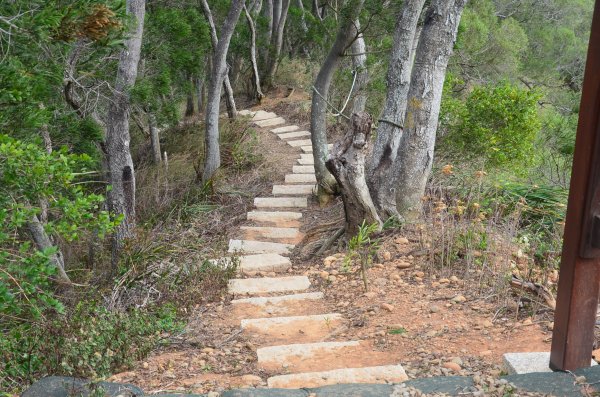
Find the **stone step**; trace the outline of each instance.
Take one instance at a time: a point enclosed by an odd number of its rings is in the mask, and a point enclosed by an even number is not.
[[[290,126],[285,126],[276,128],[271,130],[270,131],[277,134],[285,133],[299,130],[301,128],[295,125],[288,125]]]
[[[286,123],[285,119],[281,118],[282,117],[278,117],[276,118],[268,119],[259,121],[255,121],[254,124],[262,128],[275,126],[279,125],[284,124]]]
[[[249,109],[246,109],[238,111],[238,114],[242,116],[253,116],[257,113],[255,111],[247,110]]]
[[[255,207],[260,208],[303,208],[307,207],[307,198],[303,197],[276,197],[262,198],[258,197],[254,199],[254,203]],[[287,181],[287,175],[286,177],[286,183]]]
[[[305,139],[301,140],[293,140],[287,141],[288,144],[293,147],[300,147],[305,146],[312,145],[312,143],[310,139]]]
[[[313,154],[311,153],[302,153],[301,155],[300,153],[300,158],[303,159],[314,160]]]
[[[314,166],[298,165],[294,165],[293,168],[293,173],[298,174],[314,174],[315,172]]]
[[[260,278],[234,279],[229,280],[228,289],[229,293],[234,294],[256,295],[273,293],[299,291],[304,291],[310,287],[310,280],[305,276],[290,276],[286,277]]]
[[[309,131],[296,131],[294,132],[278,134],[278,137],[283,140],[289,139],[306,137],[311,135]]]
[[[237,258],[239,262],[239,271],[242,273],[257,272],[286,272],[291,266],[291,262],[289,258],[273,253],[266,253],[264,254],[260,254],[241,256]],[[236,258],[225,257],[223,258],[211,260],[214,264],[219,264],[223,266],[231,264]]]
[[[357,368],[344,368],[327,371],[311,372],[276,376],[268,378],[267,383],[269,388],[282,388],[286,389],[311,388],[337,384],[343,384],[364,383],[369,384],[386,383],[400,383],[409,379],[401,365],[388,365],[384,366]]]
[[[278,116],[274,113],[260,110],[253,115],[252,121],[255,121],[253,122],[264,120],[276,118]]]
[[[283,371],[290,373],[311,372],[344,368],[353,368],[397,364],[397,358],[384,351],[374,348],[371,341],[349,341],[305,343],[264,347],[257,350],[258,365],[261,369],[271,372]]]
[[[285,175],[285,183],[316,183],[316,176],[313,174],[289,174]]]
[[[314,165],[314,158],[308,159],[301,158],[297,160],[298,164],[303,165]]]
[[[278,227],[248,226],[243,226],[239,229],[243,230],[244,235],[247,240],[260,239],[270,239],[291,244],[299,243],[302,239],[303,235],[298,228]]]
[[[302,217],[302,213],[298,212],[282,211],[251,211],[247,213],[247,219],[254,222],[274,224],[279,226],[296,227],[301,226],[299,221]]]
[[[243,316],[255,318],[262,317],[303,315],[317,313],[321,308],[315,305],[316,301],[322,300],[324,296],[322,292],[315,292],[311,293],[304,293],[271,297],[256,297],[233,300],[231,302],[234,311],[233,316],[239,318]]]
[[[301,150],[306,154],[312,154],[313,152],[313,150],[312,145],[309,145],[305,146],[301,146]],[[328,144],[328,149],[331,150],[333,149],[333,144]]]
[[[255,341],[260,345],[268,345],[294,343],[304,343],[320,341],[329,336],[332,332],[340,327],[344,321],[342,315],[338,313],[282,317],[272,317],[266,318],[244,319],[241,322],[241,328]]]
[[[249,240],[241,240],[231,239],[229,242],[229,247],[228,252],[233,253],[237,252],[242,253],[249,254],[274,253],[284,255],[289,255],[290,252],[295,246],[291,244],[280,243]]]
[[[308,195],[312,194],[315,189],[315,185],[311,184],[312,185],[274,185],[271,193],[275,196],[296,195]]]

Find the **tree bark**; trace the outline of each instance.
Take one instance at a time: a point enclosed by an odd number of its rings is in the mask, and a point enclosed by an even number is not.
[[[403,217],[412,217],[420,211],[422,198],[432,165],[440,105],[447,64],[453,48],[462,12],[467,0],[433,0],[425,18],[424,26],[418,44],[408,97],[404,129],[397,156],[399,161],[395,170],[398,174],[397,185],[397,208]]]
[[[201,3],[205,17],[209,25],[209,29],[213,51],[213,60],[212,64],[214,72],[214,61],[219,45],[219,41],[216,28],[212,14],[212,13],[206,0],[201,0]],[[223,89],[225,93],[225,101],[229,119],[235,119],[237,115],[237,110],[236,108],[233,90],[229,78],[228,70],[226,69],[224,73],[223,83]],[[225,54],[224,67],[227,68],[226,59],[227,54]],[[234,23],[233,30],[235,29],[236,19]],[[219,89],[219,102],[221,93]],[[211,74],[211,79],[215,75]],[[227,43],[227,48],[228,50],[229,43]],[[229,40],[230,42],[231,37],[230,35]],[[226,20],[224,24],[228,21]],[[233,34],[232,30],[231,34]]]
[[[195,114],[194,97],[194,79],[190,75],[189,80],[190,84],[189,91],[186,98],[186,106],[185,117],[191,117]]]
[[[283,44],[283,39],[285,28],[290,2],[290,0],[280,0],[275,2],[279,5],[279,15],[276,21],[277,25],[274,28],[270,50],[268,68],[266,75],[266,83],[267,87],[272,87],[278,62],[281,52]]]
[[[67,283],[72,283],[65,271],[64,259],[61,251],[52,242],[50,238],[47,234],[42,223],[35,214],[33,216],[27,224],[27,228],[32,237],[37,248],[41,251],[51,248],[56,248],[56,252],[49,257],[51,265],[57,269],[57,273],[60,280]]]
[[[397,181],[392,179],[393,171],[396,166],[397,154],[403,132],[404,117],[407,104],[407,97],[411,82],[412,59],[411,55],[412,46],[420,15],[426,0],[406,0],[399,14],[395,29],[393,45],[387,75],[387,91],[385,103],[379,124],[371,158],[367,166],[368,180],[371,193],[376,206],[382,217],[398,216],[396,205],[396,193]]]
[[[244,6],[245,15],[248,23],[251,34],[251,42],[250,53],[251,63],[253,75],[253,89],[252,96],[260,103],[264,96],[261,89],[260,80],[257,61],[256,56],[256,33],[255,24],[253,19],[248,9]]]
[[[153,154],[153,160],[154,164],[159,164],[162,160],[159,132],[156,123],[156,118],[154,114],[150,112],[147,112],[148,124],[148,128],[150,136],[152,152]]]
[[[135,224],[135,176],[134,167],[130,151],[129,118],[130,105],[129,100],[129,91],[135,83],[140,55],[142,39],[145,9],[145,0],[127,0],[127,13],[134,18],[135,24],[129,36],[125,41],[123,49],[120,54],[114,94],[108,109],[106,136],[104,147],[106,156],[105,161],[108,172],[108,177],[111,188],[107,196],[108,209],[113,213],[123,215],[123,219],[116,229],[113,242],[113,266],[115,266],[118,254],[125,238],[133,236]]]
[[[323,20],[323,17],[321,13],[321,8],[319,4],[319,0],[313,0],[312,3],[312,11],[315,17],[321,21]]]
[[[219,110],[221,91],[221,87],[225,79],[227,70],[226,59],[231,38],[240,15],[244,4],[244,0],[233,0],[226,18],[221,29],[221,36],[216,45],[213,57],[211,76],[208,94],[206,114],[205,149],[204,169],[202,177],[203,184],[211,180],[220,165],[219,130]],[[210,14],[206,0],[202,0],[203,6],[208,12],[207,19]],[[216,30],[213,38],[216,40]]]
[[[345,136],[342,141],[336,142],[333,149],[332,154],[325,164],[341,188],[341,195],[343,200],[346,219],[346,235],[351,238],[358,233],[360,225],[364,222],[368,224],[377,223],[381,229],[382,223],[368,190],[365,174],[365,161],[370,140],[372,119],[369,114],[362,112],[352,114],[351,121]]]
[[[362,32],[351,45],[351,50],[353,54],[352,61],[354,69],[357,74],[354,86],[354,96],[351,114],[364,112],[365,110],[367,99],[367,95],[365,91],[367,86],[369,77],[367,67],[366,46]],[[360,29],[360,24],[357,19],[355,23],[358,29]]]
[[[347,12],[342,13],[343,17],[335,40],[328,54],[323,63],[315,81],[313,89],[311,115],[311,138],[313,150],[315,173],[318,185],[318,200],[323,204],[330,200],[335,190],[335,180],[324,165],[328,155],[326,129],[327,98],[333,75],[339,64],[345,51],[357,36],[357,30],[354,22],[361,10],[364,0],[349,1],[346,8]]]
[[[195,79],[195,83],[197,99],[197,106],[198,112],[200,115],[203,111],[204,104],[205,86],[205,79],[203,74],[202,74]]]
[[[268,23],[264,33],[263,42],[264,44],[260,51],[261,55],[261,69],[265,70],[268,65],[269,50],[268,46],[271,42],[272,35],[273,29],[273,15],[274,17],[273,8],[273,0],[264,0],[262,11],[262,15]]]

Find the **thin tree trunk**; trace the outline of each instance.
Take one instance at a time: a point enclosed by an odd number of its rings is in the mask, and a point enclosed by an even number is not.
[[[352,44],[351,50],[354,55],[352,57],[352,61],[354,69],[357,74],[356,81],[354,87],[354,96],[352,110],[351,114],[364,112],[365,110],[367,99],[366,89],[369,77],[366,63],[367,59],[366,52],[366,46],[362,32]],[[358,20],[354,22],[359,30],[360,28],[360,24]]]
[[[283,0],[273,0],[273,20],[272,27],[271,40],[271,44],[273,44],[275,40],[276,33],[280,22],[280,19],[282,15],[283,4]]]
[[[398,153],[397,208],[402,216],[411,217],[420,211],[422,198],[432,165],[440,105],[447,64],[453,48],[462,12],[467,0],[433,0],[428,11],[417,49],[408,97],[404,131]]]
[[[228,70],[225,69],[223,81],[223,89],[225,93],[225,101],[229,119],[235,119],[237,115],[237,110],[236,108],[233,90],[229,78]],[[206,0],[201,0],[201,4],[206,18],[209,25],[209,29],[213,51],[213,59],[215,58],[219,45],[219,41],[216,28],[213,17],[208,4]],[[225,54],[224,67],[227,68],[226,59],[227,54]],[[234,29],[237,22],[237,18],[234,24]],[[228,50],[229,43],[227,43],[227,48]],[[220,92],[219,94],[219,102],[220,100]],[[214,67],[214,61],[213,63],[213,69]],[[230,42],[231,37],[229,39]]]
[[[129,91],[133,86],[136,79],[142,40],[145,6],[145,0],[127,0],[127,13],[133,17],[135,25],[125,42],[124,47],[120,55],[114,93],[112,100],[109,105],[107,121],[106,137],[104,145],[109,182],[112,188],[107,195],[108,208],[112,213],[123,215],[123,219],[116,229],[113,242],[113,267],[116,266],[119,252],[125,238],[133,236],[135,224],[135,178],[134,167],[130,152],[129,117]]]
[[[159,132],[156,123],[156,118],[153,113],[148,111],[147,113],[148,125],[149,132],[151,141],[151,145],[153,156],[153,162],[158,165],[162,160]]]
[[[194,97],[194,80],[192,76],[190,76],[189,79],[190,86],[189,89],[186,99],[186,106],[185,117],[191,117],[195,114]]]
[[[251,35],[251,42],[250,53],[251,63],[253,75],[253,91],[252,96],[260,103],[264,96],[261,89],[260,80],[256,56],[256,31],[254,21],[250,13],[246,7],[244,7],[245,15],[250,29]]]
[[[261,60],[260,62],[262,71],[268,67],[269,51],[268,44],[270,44],[272,36],[273,28],[273,0],[264,0],[263,6],[262,13],[263,18],[267,21],[267,26],[264,33],[263,41],[264,45],[262,47],[260,52],[261,56]]]
[[[335,180],[324,165],[328,155],[326,128],[327,99],[333,75],[339,64],[345,51],[356,37],[357,31],[354,23],[365,0],[355,0],[349,2],[337,34],[336,39],[322,65],[314,84],[312,96],[311,119],[311,138],[313,150],[315,173],[318,185],[318,200],[323,204],[330,200],[335,190]]]
[[[200,115],[203,111],[204,104],[205,84],[205,79],[203,74],[202,74],[195,79],[195,83],[197,99],[197,106],[198,112]]]
[[[340,187],[346,216],[346,236],[351,237],[357,234],[360,226],[364,222],[370,224],[377,223],[381,229],[382,223],[368,190],[365,175],[365,161],[370,140],[372,120],[371,116],[363,112],[353,114],[346,134],[342,141],[337,142],[332,150],[332,154],[326,163],[328,169],[332,173]]]
[[[33,215],[29,222],[27,224],[27,228],[32,237],[37,248],[41,251],[52,248],[57,248],[51,241],[44,228],[44,226],[40,221],[36,215]],[[72,283],[65,271],[64,259],[61,251],[58,248],[49,258],[51,265],[55,267],[60,280],[67,283]]]
[[[367,166],[368,181],[371,193],[376,206],[383,217],[398,216],[396,205],[396,192],[397,182],[392,178],[403,129],[404,117],[407,104],[407,97],[411,82],[412,59],[411,50],[420,15],[426,0],[405,0],[397,20],[392,51],[387,74],[387,93],[384,107],[379,124],[371,158]]]
[[[321,21],[323,20],[323,17],[321,13],[321,8],[319,4],[319,0],[313,0],[312,3],[312,11],[314,16]]]
[[[290,3],[290,0],[281,0],[277,3],[281,6],[279,10],[280,14],[272,37],[271,49],[269,57],[269,61],[268,70],[266,76],[266,84],[268,88],[273,85],[276,70],[279,58],[280,57],[283,44],[283,39],[287,17]]]
[[[303,5],[303,0],[297,0],[297,6],[301,11],[301,28],[302,30],[305,34],[308,33],[308,27],[306,23],[305,12],[304,3]]]
[[[226,59],[230,41],[244,4],[244,0],[233,0],[226,18],[221,29],[221,36],[215,48],[213,58],[211,76],[208,94],[206,114],[205,151],[204,171],[202,177],[203,184],[211,180],[220,165],[219,130],[219,110],[221,91],[221,87],[226,76],[227,68]],[[207,20],[211,15],[206,0],[202,0],[203,6],[207,15]],[[214,38],[216,41],[216,29]]]

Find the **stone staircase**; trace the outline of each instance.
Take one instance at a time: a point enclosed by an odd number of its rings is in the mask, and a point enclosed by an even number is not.
[[[393,383],[405,381],[407,377],[397,358],[383,352],[374,350],[368,341],[352,340],[335,340],[335,330],[343,326],[347,321],[341,314],[324,312],[323,293],[314,290],[308,277],[301,275],[290,276],[291,263],[288,257],[290,252],[303,236],[299,229],[302,221],[302,210],[308,206],[308,198],[314,191],[316,181],[314,171],[310,133],[294,125],[287,125],[285,120],[274,113],[262,111],[240,111],[241,115],[250,116],[253,124],[261,128],[267,128],[290,146],[301,149],[291,174],[285,175],[285,184],[273,186],[272,197],[259,197],[254,200],[254,210],[249,212],[247,218],[251,226],[241,226],[242,238],[229,240],[229,251],[240,256],[240,274],[251,277],[230,280],[229,291],[236,299],[231,301],[233,315],[239,319],[242,331],[257,347],[257,366],[261,369],[273,375],[266,380],[269,388],[302,388],[344,383]],[[267,273],[273,277],[252,278],[258,273]],[[287,276],[275,277],[276,273],[283,273]]]

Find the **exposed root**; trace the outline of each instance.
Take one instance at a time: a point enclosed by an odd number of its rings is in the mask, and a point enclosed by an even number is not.
[[[547,288],[540,284],[527,281],[521,279],[514,275],[513,274],[511,281],[511,287],[512,287],[518,290],[523,290],[538,296],[541,297],[552,310],[555,310],[556,306],[556,301],[553,295]]]
[[[319,249],[316,253],[315,256],[319,256],[321,255],[327,250],[343,235],[345,231],[345,227],[340,227],[335,233],[325,240]]]

